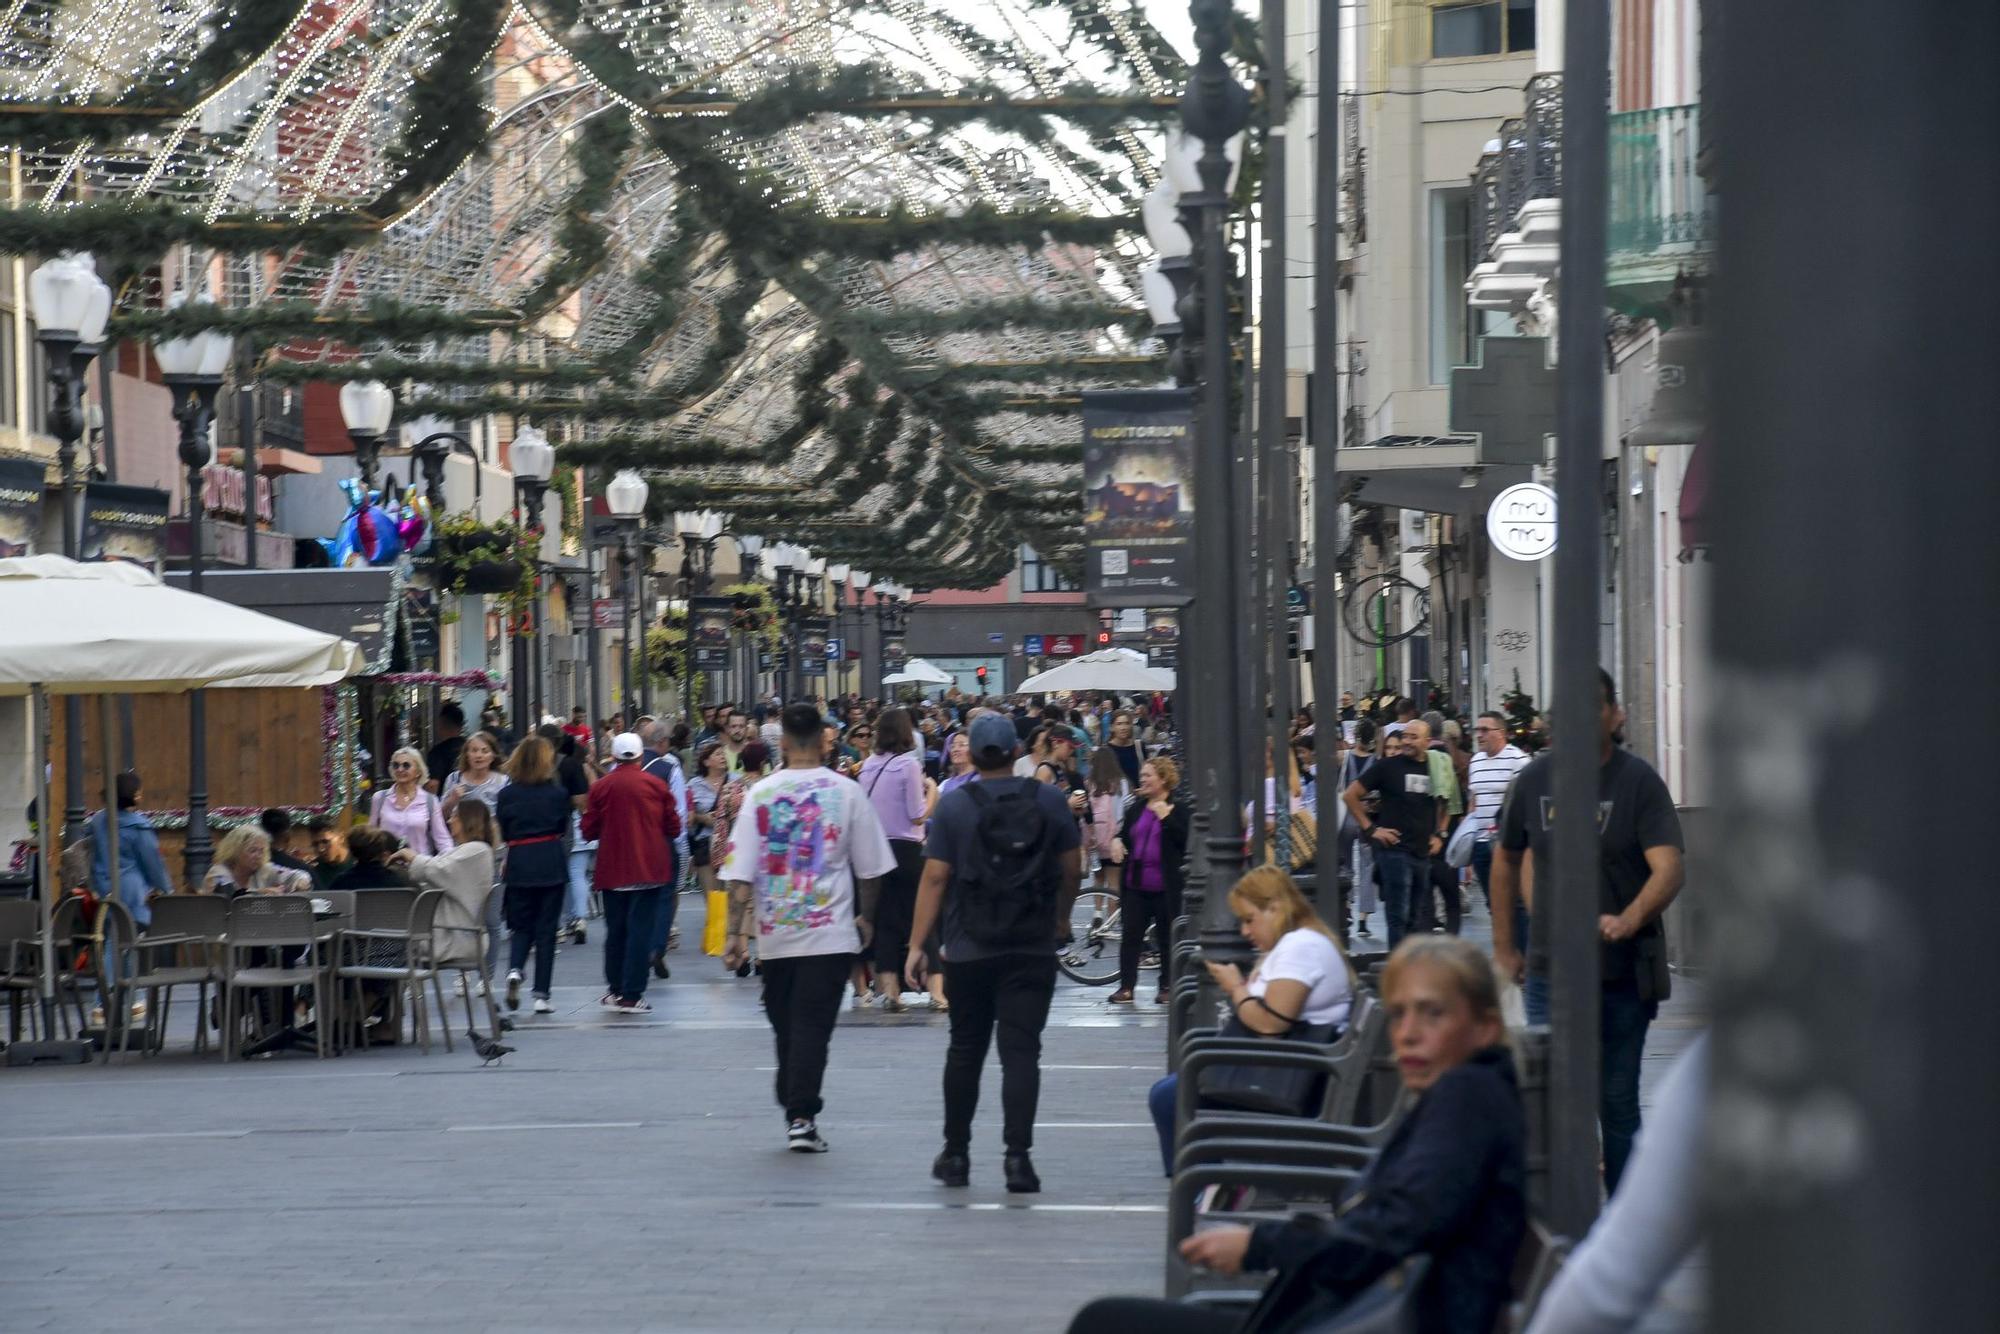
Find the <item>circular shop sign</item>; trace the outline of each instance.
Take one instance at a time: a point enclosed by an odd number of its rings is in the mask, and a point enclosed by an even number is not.
[[[1488,535],[1495,549],[1517,560],[1532,561],[1544,558],[1554,550],[1557,540],[1556,494],[1548,487],[1538,483],[1521,483],[1506,488],[1492,501],[1487,514]]]

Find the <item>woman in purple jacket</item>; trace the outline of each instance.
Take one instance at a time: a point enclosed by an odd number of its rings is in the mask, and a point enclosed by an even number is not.
[[[928,809],[924,769],[909,711],[896,707],[885,711],[876,722],[875,751],[864,763],[858,780],[873,806],[896,859],[896,868],[882,879],[874,933],[875,983],[885,1010],[902,1012],[900,972],[906,959],[922,862],[922,824]]]

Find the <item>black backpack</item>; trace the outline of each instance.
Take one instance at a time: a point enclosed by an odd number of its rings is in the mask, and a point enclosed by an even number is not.
[[[1003,782],[975,781],[961,787],[976,808],[973,836],[964,864],[956,867],[951,891],[958,897],[958,916],[964,931],[975,943],[992,948],[1048,947],[1055,939],[1058,895],[1049,819],[1038,798],[1042,784],[1032,778],[1015,780],[1011,789]]]

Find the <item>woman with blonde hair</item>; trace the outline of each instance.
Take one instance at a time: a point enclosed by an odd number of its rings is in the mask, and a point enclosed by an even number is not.
[[[275,866],[270,859],[270,837],[256,824],[244,824],[229,830],[216,847],[213,861],[203,879],[199,892],[233,897],[244,893],[279,893],[302,892],[311,888],[310,874]]]
[[[412,746],[399,747],[390,758],[391,787],[378,790],[371,801],[369,824],[390,834],[421,855],[434,855],[450,850],[453,841],[446,826],[444,809],[439,797],[425,788],[429,775],[423,754]]]
[[[1354,973],[1336,938],[1288,874],[1270,865],[1248,871],[1229,891],[1228,902],[1243,935],[1258,950],[1259,962],[1247,977],[1235,965],[1207,962],[1208,972],[1226,996],[1237,1021],[1253,1035],[1282,1038],[1302,1027],[1340,1031],[1346,1025],[1356,984]],[[1163,1163],[1168,1176],[1172,1172],[1178,1075],[1168,1075],[1153,1086],[1148,1101],[1160,1138]]]

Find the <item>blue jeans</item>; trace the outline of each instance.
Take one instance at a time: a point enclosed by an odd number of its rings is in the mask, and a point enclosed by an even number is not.
[[[651,954],[657,955],[665,952],[676,915],[679,886],[681,875],[688,862],[688,850],[684,839],[677,839],[674,845],[673,876],[663,889],[659,909],[655,917],[651,934]]]
[[[1639,1084],[1642,1057],[1649,1025],[1658,1013],[1658,1002],[1641,1000],[1634,981],[1606,982],[1601,988],[1600,1085],[1600,1117],[1607,1195],[1616,1191],[1641,1124]]]
[[[1524,1008],[1528,1024],[1532,1026],[1546,1026],[1549,1022],[1548,974],[1529,971],[1525,976],[1523,987]],[[1517,933],[1524,929],[1521,916],[1517,908]],[[1516,946],[1525,952],[1525,942]],[[1522,937],[1517,934],[1517,943]]]
[[[1178,1074],[1168,1074],[1151,1087],[1148,1097],[1149,1109],[1159,1137],[1164,1174],[1171,1178],[1175,1143],[1175,1124],[1178,1082]]]
[[[590,894],[590,865],[591,851],[583,848],[573,848],[568,857],[568,876],[564,915],[566,921],[580,921],[589,918]]]
[[[1491,840],[1483,840],[1474,843],[1472,851],[1471,865],[1487,903],[1489,915],[1491,914],[1491,900],[1490,879],[1493,856],[1493,846]],[[1521,947],[1517,940],[1517,948]]]
[[[1425,860],[1413,856],[1400,846],[1386,847],[1378,845],[1374,852],[1375,865],[1381,885],[1381,895],[1385,917],[1387,945],[1392,951],[1407,932],[1413,906],[1413,886],[1421,884],[1428,890],[1428,868]]]

